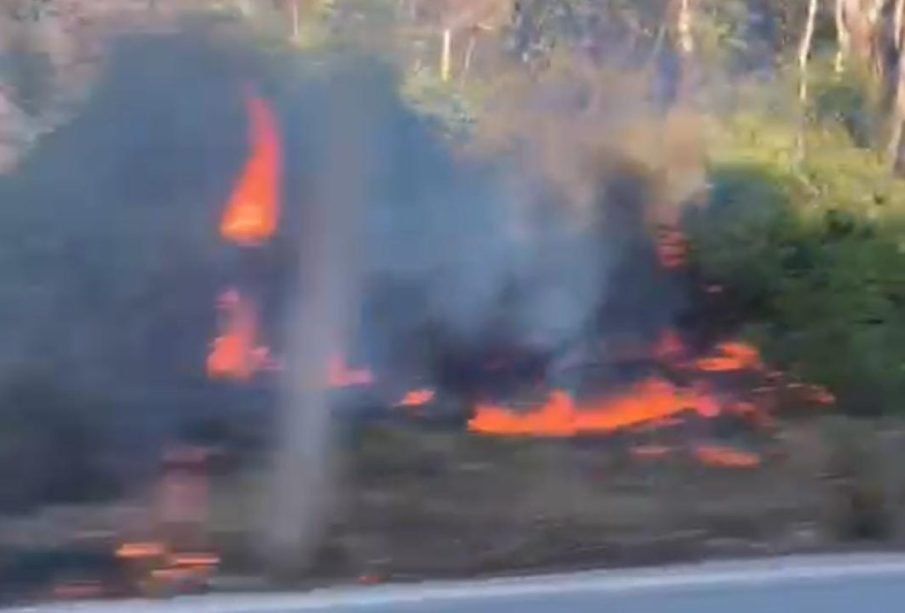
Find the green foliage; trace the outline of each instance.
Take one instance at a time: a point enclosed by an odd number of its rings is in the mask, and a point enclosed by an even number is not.
[[[437,119],[441,128],[452,137],[460,137],[466,135],[470,130],[477,114],[478,93],[475,88],[463,88],[457,83],[443,83],[434,69],[422,68],[408,73],[402,85],[402,96],[414,108],[428,116]]]
[[[905,279],[905,183],[892,178],[876,154],[857,147],[841,126],[815,125],[806,131],[807,157],[799,167],[795,163],[796,125],[773,116],[740,115],[715,127],[711,174],[712,202],[707,210],[692,217],[690,224],[698,264],[706,278],[725,284],[730,291],[726,306],[746,323],[771,356],[799,374],[828,385],[839,394],[843,409],[855,413],[898,412],[905,389]]]

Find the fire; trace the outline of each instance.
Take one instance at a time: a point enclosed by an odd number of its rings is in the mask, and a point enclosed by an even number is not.
[[[422,406],[427,404],[434,400],[435,396],[434,390],[425,388],[423,389],[412,390],[406,393],[400,401],[394,406],[406,408],[410,408]]]
[[[182,567],[212,567],[217,566],[220,562],[220,558],[216,554],[208,553],[179,553],[172,556],[170,562],[171,566]]]
[[[282,159],[281,145],[274,113],[266,100],[249,92],[245,101],[249,124],[251,152],[237,180],[221,220],[220,233],[226,239],[242,246],[257,245],[271,237],[277,228],[280,203],[280,178]]]
[[[762,367],[760,355],[757,349],[750,345],[740,342],[725,342],[717,346],[717,355],[699,359],[696,363],[696,367],[700,370],[710,372],[723,372],[749,369],[758,370]]]
[[[554,390],[543,405],[527,412],[521,412],[488,404],[479,405],[468,425],[472,432],[497,435],[565,437],[593,433],[608,433],[666,418],[687,411],[693,411],[705,417],[713,417],[719,413],[720,405],[716,398],[701,389],[689,388],[680,388],[667,381],[659,379],[649,379],[638,384],[622,395],[586,404],[577,404],[566,391]]]
[[[233,289],[224,293],[220,301],[220,306],[225,312],[225,331],[214,339],[212,349],[207,358],[207,373],[214,378],[229,378],[245,381],[249,380],[256,371],[267,366],[269,362],[269,351],[264,347],[257,346],[257,318],[252,305],[237,290]]]
[[[163,543],[155,542],[128,542],[120,545],[115,552],[116,557],[123,559],[134,559],[159,557],[166,554],[166,548]]]
[[[710,466],[724,468],[753,468],[761,465],[761,460],[760,456],[754,453],[719,445],[698,445],[693,452],[694,457],[703,464]]]
[[[375,378],[370,369],[364,368],[353,369],[349,368],[343,356],[334,356],[330,361],[328,365],[328,386],[336,388],[362,386],[373,384]]]

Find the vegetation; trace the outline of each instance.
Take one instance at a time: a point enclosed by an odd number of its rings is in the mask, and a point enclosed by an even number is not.
[[[170,432],[211,414],[236,416],[262,398],[205,380],[203,353],[213,331],[215,293],[236,262],[213,235],[225,188],[211,177],[211,167],[236,167],[242,136],[204,132],[206,122],[238,125],[241,110],[228,86],[233,77],[267,65],[262,86],[277,97],[307,95],[305,79],[352,47],[396,67],[403,101],[441,127],[456,152],[499,160],[523,156],[562,194],[563,214],[580,217],[585,201],[629,172],[643,185],[653,222],[682,224],[692,245],[692,273],[700,283],[723,288],[714,300],[715,326],[730,326],[759,346],[772,364],[833,390],[839,411],[854,416],[902,415],[905,390],[905,191],[902,134],[905,117],[905,24],[901,0],[596,0],[311,0],[199,2],[187,9],[176,0],[16,0],[0,6],[0,124],[0,233],[0,325],[5,332],[0,354],[0,459],[28,462],[36,479],[17,483],[11,468],[0,469],[0,510],[21,510],[39,502],[111,495],[120,467],[111,466],[109,455],[128,434]],[[97,63],[95,43],[121,27],[144,34],[188,13],[225,24],[243,49],[221,62],[222,40],[171,49],[152,63]],[[134,60],[147,50],[139,37],[118,50]],[[151,125],[155,138],[134,138],[120,126]],[[148,116],[122,103],[138,96],[156,110]],[[129,92],[113,87],[135,65],[154,68],[128,76]],[[176,77],[188,88],[175,94],[164,86]],[[297,122],[290,139],[316,127]],[[204,108],[181,103],[200,96],[210,101]],[[146,178],[147,190],[136,193],[133,181]],[[154,147],[184,154],[169,160]]]

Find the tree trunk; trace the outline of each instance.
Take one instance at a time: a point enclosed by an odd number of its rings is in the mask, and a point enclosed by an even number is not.
[[[694,56],[695,46],[693,30],[694,26],[694,13],[693,0],[678,0],[678,7],[675,26],[676,38],[676,50],[679,60],[678,100],[685,100],[694,92],[696,84],[695,72],[695,60]]]
[[[442,46],[440,68],[440,74],[442,82],[446,82],[450,79],[451,61],[451,46],[452,32],[450,28],[446,28],[443,32],[442,39]]]
[[[887,148],[887,155],[894,172],[898,175],[905,174],[905,157],[903,153],[902,141],[905,130],[905,47],[902,43],[901,29],[896,31],[898,63],[896,67],[896,83],[890,130],[890,138]],[[897,12],[903,3],[899,0],[897,4]],[[897,13],[897,18],[901,19]],[[898,27],[901,28],[901,22]]]
[[[291,0],[291,4],[290,9],[291,9],[292,31],[292,38],[293,42],[299,42],[301,34],[300,11],[299,4],[300,0]]]
[[[807,16],[800,44],[798,57],[799,71],[799,125],[797,137],[797,156],[799,161],[803,160],[805,155],[805,144],[804,140],[807,118],[808,90],[808,65],[811,52],[817,9],[818,9],[818,0],[809,0]]]
[[[894,22],[893,26],[894,30],[893,37],[896,50],[901,49],[902,43],[902,37],[903,19],[905,19],[905,0],[896,0],[894,16]]]
[[[679,11],[677,20],[678,45],[680,54],[684,57],[690,57],[694,51],[694,42],[692,30],[693,28],[693,13],[691,4],[692,0],[680,0]]]
[[[463,83],[467,80],[472,60],[476,45],[476,35],[471,33],[463,62],[461,78]]]
[[[837,51],[835,59],[835,70],[837,74],[843,73],[850,54],[851,40],[846,21],[846,0],[836,0],[835,7],[835,18],[837,38]]]

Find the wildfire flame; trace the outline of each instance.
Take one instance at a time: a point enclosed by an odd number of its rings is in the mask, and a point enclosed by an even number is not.
[[[225,330],[214,339],[207,361],[207,374],[213,378],[226,378],[247,381],[260,369],[268,367],[270,363],[268,348],[257,345],[257,319],[253,305],[234,288],[224,293],[220,300],[220,307],[225,313]]]
[[[159,557],[165,555],[167,550],[164,544],[159,542],[129,542],[120,544],[115,553],[116,557],[123,559],[135,559]]]
[[[716,398],[702,389],[682,389],[662,379],[649,379],[638,384],[622,395],[585,404],[577,404],[569,394],[562,390],[554,390],[543,405],[528,412],[517,412],[508,408],[485,404],[478,405],[475,415],[468,424],[470,430],[477,433],[498,435],[567,437],[590,433],[609,433],[620,429],[633,427],[688,411],[694,411],[704,417],[712,417],[720,413],[720,405]]]
[[[400,401],[395,406],[403,408],[410,408],[419,407],[427,404],[434,400],[435,396],[434,390],[425,388],[425,389],[412,390],[406,393]]]
[[[724,468],[753,468],[758,466],[762,463],[760,456],[754,453],[720,445],[698,445],[694,450],[693,454],[698,461],[705,465]]]
[[[336,388],[363,386],[372,384],[375,378],[371,370],[366,368],[350,368],[347,364],[344,356],[335,356],[329,361],[328,368],[328,386]]]
[[[762,368],[760,356],[756,348],[741,342],[725,342],[717,346],[718,355],[702,358],[697,361],[696,365],[699,370],[710,372],[720,372],[749,369],[758,370]]]
[[[175,554],[171,557],[170,562],[171,566],[178,567],[212,567],[217,566],[220,562],[220,557],[215,554],[203,552],[199,553],[183,553]]]
[[[249,124],[251,150],[232,192],[221,221],[220,232],[225,239],[240,245],[247,246],[259,244],[272,236],[278,225],[280,198],[280,176],[282,160],[281,145],[274,113],[266,100],[247,91],[245,101]]]
[[[774,423],[771,417],[758,403],[737,399],[723,401],[699,375],[732,371],[750,370],[762,372],[764,367],[756,347],[737,341],[720,343],[712,354],[696,360],[684,361],[688,351],[675,331],[666,331],[652,350],[653,358],[692,375],[697,384],[680,387],[663,378],[651,378],[636,384],[621,394],[591,401],[577,402],[565,390],[554,390],[543,404],[527,410],[516,410],[491,404],[479,404],[468,426],[472,432],[506,436],[532,436],[567,437],[583,434],[601,434],[629,428],[637,430],[658,429],[682,421],[682,414],[690,411],[708,419],[723,414],[738,415],[759,427],[768,428]],[[666,454],[662,449],[653,450],[643,446],[632,452],[640,458]],[[704,448],[702,461],[720,462],[711,448]],[[813,396],[827,402],[833,397],[828,393],[811,392]]]

